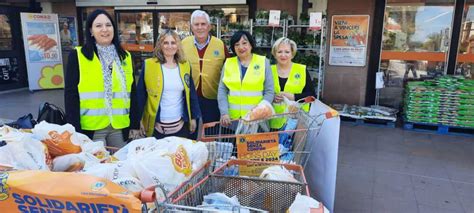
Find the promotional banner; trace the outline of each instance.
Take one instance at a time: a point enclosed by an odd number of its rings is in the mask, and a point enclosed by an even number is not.
[[[23,36],[26,60],[29,86],[30,91],[36,90],[47,89],[63,88],[64,84],[63,69],[61,47],[58,24],[58,18],[56,14],[28,13],[21,13],[21,19]]]
[[[365,66],[366,62],[367,45],[369,25],[369,15],[336,15],[332,16],[330,49],[329,58],[329,65],[348,66]]]
[[[248,160],[268,162],[278,162],[280,154],[279,149],[279,137],[278,133],[269,133],[265,134],[256,134],[252,135],[240,136],[236,137],[237,143],[237,155],[238,159],[244,160]],[[241,175],[250,176],[259,176],[262,170],[268,166],[262,165],[240,165],[239,170]]]
[[[130,192],[118,185],[108,180],[92,176],[79,173],[56,172],[42,171],[13,171],[11,172],[0,172],[0,209],[4,212],[46,212],[50,213],[69,212],[85,213],[90,212],[141,213],[141,201]]]
[[[72,16],[63,16],[59,17],[59,23],[60,37],[62,50],[70,50],[74,49],[74,47],[78,45],[77,29],[76,18]]]

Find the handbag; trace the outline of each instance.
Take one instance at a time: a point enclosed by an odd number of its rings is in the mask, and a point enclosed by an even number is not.
[[[65,115],[62,109],[56,105],[46,102],[42,104],[41,104],[39,108],[38,117],[37,121],[39,122],[44,121],[55,124],[62,125],[66,124]]]

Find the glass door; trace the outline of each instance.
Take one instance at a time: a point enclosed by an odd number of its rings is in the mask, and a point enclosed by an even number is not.
[[[27,79],[25,58],[22,40],[20,17],[20,11],[18,9],[5,7],[0,6],[0,91],[27,87]]]
[[[168,29],[177,31],[181,38],[191,35],[190,24],[190,20],[191,12],[175,12],[147,11],[115,11],[118,22],[118,28],[121,44],[122,42],[123,47],[131,53],[135,68],[136,74],[141,71],[143,60],[153,57],[153,51],[155,42],[159,35],[161,33]]]
[[[446,74],[449,46],[454,12],[455,0],[427,0],[422,3],[417,0],[387,0],[385,11],[380,68],[384,73],[385,88],[380,90],[379,99],[379,104],[396,108],[401,108],[405,82],[409,80],[416,79],[430,78]]]
[[[461,27],[456,65],[454,72],[455,75],[461,75],[465,77],[465,78],[474,79],[474,27],[473,23],[474,19],[474,0],[466,0],[463,15]]]

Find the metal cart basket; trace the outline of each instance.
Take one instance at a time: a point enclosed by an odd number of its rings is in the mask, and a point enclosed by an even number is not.
[[[169,202],[157,203],[161,210],[167,212],[176,212],[188,210],[203,211],[211,211],[209,207],[201,206],[204,196],[216,192],[221,192],[230,197],[235,196],[237,197],[241,205],[252,211],[261,212],[267,211],[272,212],[286,212],[298,193],[309,196],[309,192],[303,170],[302,166],[291,164],[284,164],[268,162],[251,161],[243,160],[231,160],[203,179],[197,184],[175,199],[168,199]],[[282,166],[288,170],[295,176],[296,182],[284,181],[279,181],[264,179],[254,176],[237,176],[229,175],[229,169],[234,170],[246,166],[254,166],[258,167],[262,170],[271,166]],[[236,210],[232,212],[239,212],[240,206],[234,206],[227,209]]]

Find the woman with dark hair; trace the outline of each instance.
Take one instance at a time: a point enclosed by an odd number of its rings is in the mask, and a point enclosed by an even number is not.
[[[105,141],[107,146],[120,147],[124,146],[126,137],[130,128],[130,138],[136,138],[140,136],[139,120],[136,116],[137,110],[133,72],[133,66],[130,54],[121,47],[118,37],[117,28],[111,16],[106,11],[98,9],[92,12],[87,19],[85,31],[86,42],[83,47],[78,46],[69,54],[67,69],[65,73],[65,98],[66,120],[75,127],[76,131],[84,133],[95,141]]]
[[[138,114],[142,119],[142,127],[147,136],[153,136],[158,139],[170,136],[176,136],[190,138],[192,133],[196,132],[196,120],[201,117],[201,112],[199,107],[198,100],[191,73],[191,68],[189,63],[184,57],[181,41],[178,34],[174,31],[169,30],[161,34],[157,40],[153,55],[155,57],[145,60],[143,70],[139,79],[137,91],[138,101],[140,108]]]
[[[218,103],[221,116],[220,120],[222,125],[226,126],[230,125],[232,119],[238,119],[243,117],[252,109],[258,105],[260,101],[265,100],[271,103],[274,97],[274,85],[271,68],[269,60],[264,57],[253,53],[255,46],[255,41],[248,31],[237,31],[231,38],[230,43],[230,47],[232,51],[236,56],[227,59],[223,67],[221,74],[221,78],[218,90]]]

